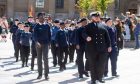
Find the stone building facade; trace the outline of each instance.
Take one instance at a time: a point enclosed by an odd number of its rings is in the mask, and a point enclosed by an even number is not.
[[[29,14],[29,12],[32,12],[32,15],[35,16],[36,14],[36,13],[40,12],[44,12],[52,15],[52,17],[59,18],[77,18],[79,17],[78,12],[76,9],[75,5],[76,1],[79,1],[77,0],[0,0],[0,16],[4,16],[4,15],[8,17],[16,18],[20,18],[22,19],[26,18]],[[130,11],[134,13],[139,14],[140,12],[140,0],[115,0],[115,2],[111,5],[110,5],[108,9],[108,13],[107,14],[112,17],[119,15],[121,12],[125,13],[126,11]]]
[[[75,0],[0,0],[0,16],[4,16],[4,15],[8,17],[17,18],[24,18],[28,16],[30,11],[32,11],[34,17],[36,14],[36,13],[40,12],[44,12],[50,14],[54,17],[59,18],[65,18],[67,17],[72,18],[76,17],[75,2]]]

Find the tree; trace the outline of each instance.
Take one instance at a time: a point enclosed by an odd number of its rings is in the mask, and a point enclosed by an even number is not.
[[[100,11],[102,14],[103,16],[105,13],[105,12],[107,9],[109,5],[110,4],[114,2],[114,0],[78,0],[77,4],[76,5],[76,6],[78,9],[82,14],[82,16],[85,16],[83,17],[87,16],[87,15],[89,11],[89,10],[93,10]]]
[[[93,5],[95,9],[96,10],[101,12],[103,16],[105,14],[105,10],[106,12],[109,5],[110,4],[114,2],[114,0],[92,0]]]
[[[78,0],[77,4],[76,5],[76,6],[80,12],[82,17],[86,17],[88,14],[89,10],[93,9],[92,8],[92,0]]]

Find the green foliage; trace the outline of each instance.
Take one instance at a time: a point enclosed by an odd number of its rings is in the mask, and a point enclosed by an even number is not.
[[[81,14],[86,14],[83,16],[87,16],[87,15],[89,11],[89,10],[94,9],[97,11],[100,11],[102,14],[103,16],[104,14],[107,9],[109,5],[109,4],[114,2],[114,0],[79,0],[77,4],[76,3],[76,7],[80,10],[79,11],[83,13]]]
[[[92,0],[79,0],[77,4],[76,5],[76,6],[79,10],[81,12],[86,15],[83,16],[87,16],[87,15],[90,9],[92,9]]]
[[[110,4],[114,2],[114,0],[96,0],[96,10],[101,11],[102,14],[104,15],[104,14],[107,9],[109,5]]]

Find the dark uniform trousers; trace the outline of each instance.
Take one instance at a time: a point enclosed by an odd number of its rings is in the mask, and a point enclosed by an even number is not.
[[[21,45],[21,56],[22,64],[24,65],[26,62],[26,66],[27,65],[30,52],[30,46]]]
[[[105,65],[108,53],[96,52],[91,51],[94,52],[89,54],[91,54],[88,58],[90,67],[91,79],[92,81],[101,80],[103,76],[105,67]]]
[[[15,55],[16,47],[15,38],[12,38],[12,42],[14,47],[14,56],[17,56]]]
[[[51,44],[51,50],[53,58],[53,64],[56,65],[57,65],[58,61],[58,47],[57,49],[56,45],[54,41],[52,41]]]
[[[42,75],[43,68],[42,67],[42,57],[44,61],[44,72],[46,76],[48,75],[49,71],[48,57],[48,44],[41,44],[41,47],[40,48],[36,47],[37,53],[37,59],[38,71],[39,75]]]
[[[60,67],[60,68],[64,66],[65,66],[66,62],[67,64],[68,52],[68,46],[64,47],[58,47],[59,52],[58,50],[59,53],[58,58],[58,63]]]
[[[84,62],[83,58],[84,60],[85,47],[84,46],[80,46],[80,49],[77,49],[77,62],[79,75],[82,75],[86,72],[84,71],[88,71],[88,68],[89,64],[88,66],[88,61],[86,60],[85,65]],[[87,57],[85,53],[86,59],[87,59]]]
[[[70,62],[73,62],[74,58],[75,48],[76,50],[76,45],[75,45],[71,44],[73,45],[69,45],[69,56]]]
[[[34,69],[34,63],[36,56],[37,58],[37,53],[35,45],[35,42],[32,42],[31,49],[32,56],[31,61],[31,69]]]
[[[18,61],[19,56],[19,52],[21,57],[21,44],[17,42],[15,44],[15,53],[16,61]]]
[[[118,50],[117,46],[113,47],[112,46],[112,50],[109,54],[107,58],[105,69],[105,71],[104,75],[107,76],[108,72],[108,66],[109,58],[111,60],[111,64],[112,76],[115,75],[117,75],[116,68],[117,70],[117,60],[118,54]]]

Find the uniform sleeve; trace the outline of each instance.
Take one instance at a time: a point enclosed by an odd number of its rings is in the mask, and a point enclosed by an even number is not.
[[[58,44],[59,38],[59,30],[56,34],[55,40],[56,44]]]
[[[70,42],[70,30],[68,30],[67,38],[68,42],[69,44]]]
[[[105,38],[107,46],[107,47],[111,47],[111,42],[108,31],[105,29]]]
[[[88,26],[87,24],[82,32],[82,37],[86,40],[88,36],[87,31],[88,27],[89,29],[89,24]]]
[[[37,29],[37,24],[36,27],[35,26],[33,34],[34,40],[36,43],[37,41],[38,38],[37,37],[37,32],[38,34]]]
[[[23,39],[23,34],[25,33],[21,33],[20,38],[21,44]]]
[[[48,35],[49,45],[51,41],[51,29],[49,25],[48,26]]]
[[[76,32],[76,45],[79,45],[79,29],[77,29]]]

